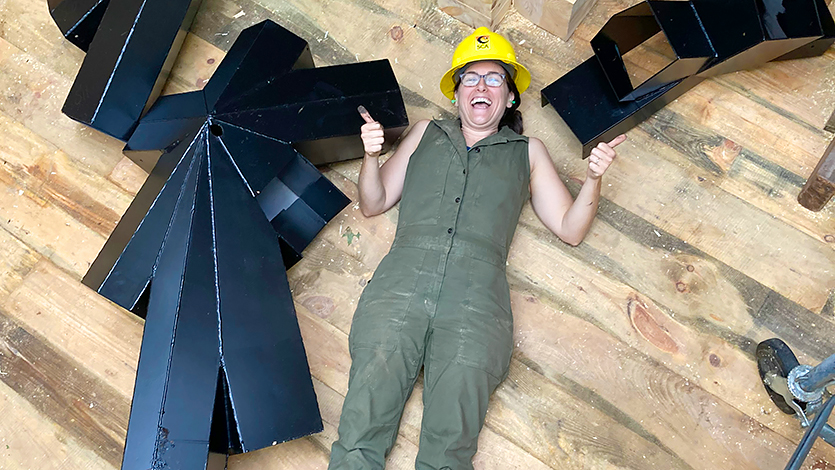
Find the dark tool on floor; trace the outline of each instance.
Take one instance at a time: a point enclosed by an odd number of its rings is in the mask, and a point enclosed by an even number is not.
[[[784,470],[799,470],[804,460],[818,437],[835,447],[835,429],[826,424],[835,406],[835,397],[827,390],[828,386],[835,384],[835,354],[829,357],[816,366],[801,365],[788,345],[778,338],[772,338],[759,343],[756,352],[759,373],[766,390],[774,404],[782,411],[799,419],[802,427],[808,429]]]

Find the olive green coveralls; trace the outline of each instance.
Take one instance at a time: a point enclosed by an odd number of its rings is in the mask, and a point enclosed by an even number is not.
[[[508,251],[524,201],[528,200],[530,171],[527,139],[506,127],[467,150],[459,121],[431,121],[407,166],[396,235],[391,249],[381,263],[360,298],[350,331],[349,345],[352,361],[349,384],[338,429],[339,439],[333,443],[329,470],[382,469],[396,438],[403,409],[423,364],[424,370],[423,417],[416,466],[417,470],[442,469],[470,469],[491,394],[507,374],[513,345],[510,300],[505,268]]]

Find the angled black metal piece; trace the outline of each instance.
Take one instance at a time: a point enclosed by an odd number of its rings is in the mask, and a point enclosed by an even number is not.
[[[715,57],[716,53],[707,37],[687,33],[700,28],[698,16],[689,2],[674,2],[650,0],[627,9],[611,18],[591,42],[595,54],[613,90],[620,101],[632,101],[664,86],[697,73],[707,61]],[[646,81],[636,86],[632,84],[621,56],[658,33],[664,34],[677,58]]]
[[[144,230],[141,225],[157,194],[165,202],[162,186],[168,172],[173,172],[175,157],[162,153],[188,144],[196,129],[208,123],[210,132],[222,137],[224,144],[235,155],[239,170],[278,233],[287,268],[300,259],[302,251],[324,225],[348,203],[347,199],[320,174],[310,162],[321,164],[359,157],[362,153],[362,145],[357,133],[363,122],[355,108],[362,103],[387,128],[385,148],[389,148],[409,123],[397,82],[387,61],[383,60],[350,65],[304,69],[310,61],[306,44],[273,22],[265,21],[245,30],[202,91],[161,97],[141,121],[125,148],[126,154],[152,175],[124,216],[84,278],[84,283],[126,308],[134,309],[142,295],[150,273],[146,258],[147,242],[130,241]],[[290,142],[303,151],[304,158],[290,146]],[[286,48],[276,49],[285,40],[291,44]],[[270,51],[271,60],[265,60],[265,50]]]
[[[51,15],[66,39],[81,49],[86,52],[98,28],[110,0],[48,0],[48,5]]]
[[[177,146],[178,163],[160,195],[166,204],[153,204],[146,218],[157,222],[156,230],[139,231],[129,246],[154,234],[153,246],[159,246],[152,259],[149,303],[123,463],[123,470],[155,468],[205,469],[209,451],[242,453],[323,430],[281,254],[275,233],[238,168],[235,159],[207,121],[187,145]]]
[[[613,16],[591,41],[595,55],[542,90],[542,105],[551,104],[583,144],[583,158],[600,142],[609,140],[633,127],[704,79],[720,74],[755,67],[769,61],[820,55],[835,41],[835,23],[823,0],[691,0],[687,1],[647,0]],[[675,53],[676,59],[643,83],[632,84],[624,63],[622,55],[659,32],[663,33]]]
[[[835,21],[829,11],[825,0],[815,0],[815,5],[818,16],[818,22],[823,33],[822,37],[783,55],[774,60],[787,60],[812,57],[820,55],[835,43]]]
[[[127,140],[143,113],[160,93],[196,12],[201,0],[108,0],[109,4],[88,47],[87,54],[64,104],[62,111],[71,118],[121,140]],[[81,9],[90,5],[77,0],[65,0],[53,10],[53,16],[61,19],[59,26],[63,31]],[[93,15],[98,15],[103,4],[89,8],[90,14],[77,24],[84,25],[84,31],[78,33],[80,38],[87,37],[95,22]]]
[[[759,66],[821,38],[823,33],[815,0],[723,0],[690,0],[702,21],[704,34],[709,37],[718,55],[702,70],[701,75],[708,77]]]
[[[363,154],[358,133],[362,120],[355,108],[361,103],[392,131],[387,147],[408,124],[405,108],[389,64],[385,61],[314,69],[306,43],[269,20],[244,30],[203,91],[161,97],[141,120],[124,151],[151,174],[82,281],[102,295],[147,318],[123,463],[123,470],[155,468],[205,469],[209,451],[223,454],[248,451],[320,431],[322,426],[285,270],[301,258],[301,253],[319,231],[351,201],[290,144],[301,143],[315,162],[325,163]],[[330,154],[332,143],[344,140],[346,148]]]

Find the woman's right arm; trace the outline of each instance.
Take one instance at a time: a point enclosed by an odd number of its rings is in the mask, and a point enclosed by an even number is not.
[[[359,202],[361,212],[367,217],[380,214],[388,210],[400,200],[404,184],[406,171],[410,157],[417,147],[430,120],[422,120],[417,122],[401,141],[395,153],[381,167],[378,160],[384,140],[383,127],[366,112],[361,114],[366,121],[360,130],[365,152],[359,176]]]

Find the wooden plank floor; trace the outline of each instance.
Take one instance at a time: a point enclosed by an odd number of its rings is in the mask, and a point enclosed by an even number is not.
[[[493,397],[476,460],[478,469],[782,469],[803,433],[797,423],[770,404],[757,375],[753,352],[758,341],[777,335],[787,341],[805,363],[815,363],[835,351],[835,203],[816,214],[801,208],[794,199],[832,136],[822,130],[835,105],[835,51],[818,58],[772,64],[706,81],[630,132],[604,182],[600,213],[585,243],[575,248],[561,244],[525,206],[508,263],[517,340],[510,375]],[[123,144],[67,119],[59,111],[84,55],[61,37],[42,0],[0,0],[0,439],[0,469],[114,469],[120,466],[143,322],[82,286],[79,281],[147,176],[120,153]],[[401,84],[411,120],[451,116],[453,109],[436,88],[456,44],[472,30],[441,13],[430,0],[205,0],[166,89],[168,94],[202,87],[242,29],[269,17],[309,41],[318,66],[388,57]],[[230,459],[230,469],[325,469],[346,388],[348,368],[347,335],[358,296],[393,239],[398,210],[365,219],[353,203],[329,224],[289,274],[325,426],[324,433]],[[561,41],[513,13],[500,26],[534,76],[522,107],[528,134],[543,139],[573,192],[585,174],[577,143],[552,108],[540,108],[538,91],[591,55],[589,41],[608,17],[636,0],[600,0],[570,41]],[[411,468],[417,447],[421,413],[420,382],[408,405],[388,469]],[[356,201],[357,160],[325,169],[326,175]],[[835,449],[818,442],[804,469],[835,469]],[[631,56],[635,67],[651,70],[664,60],[663,51],[647,48]],[[348,245],[347,230],[362,236]]]

